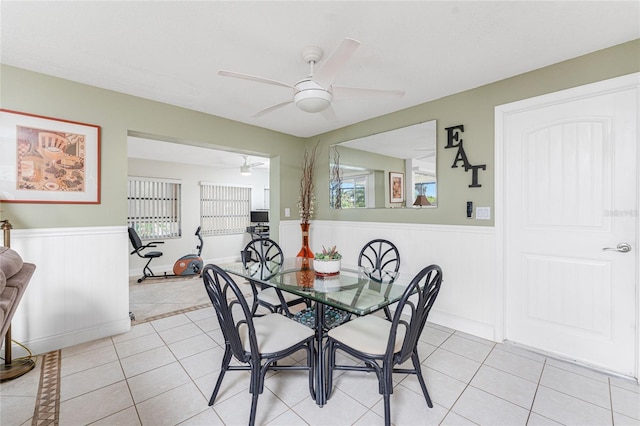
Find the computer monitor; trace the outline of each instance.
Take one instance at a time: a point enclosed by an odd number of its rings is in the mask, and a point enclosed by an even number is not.
[[[257,211],[251,211],[250,214],[250,221],[253,223],[268,223],[269,221],[268,210],[261,210]]]

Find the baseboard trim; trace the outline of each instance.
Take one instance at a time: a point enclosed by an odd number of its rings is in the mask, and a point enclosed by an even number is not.
[[[104,324],[91,328],[83,329],[75,332],[71,332],[50,336],[40,339],[32,340],[31,339],[20,343],[27,347],[35,354],[43,354],[60,349],[111,336],[128,332],[131,327],[131,321],[127,315],[127,320],[119,320]]]

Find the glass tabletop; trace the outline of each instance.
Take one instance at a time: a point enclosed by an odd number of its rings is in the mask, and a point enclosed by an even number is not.
[[[357,270],[342,269],[337,275],[323,276],[317,275],[313,269],[313,260],[298,258],[288,258],[280,265],[274,262],[249,262],[245,264],[238,262],[229,264],[222,267],[226,272],[298,295],[314,301],[340,309],[359,316],[371,313],[399,300],[410,281],[411,277],[404,277],[399,273],[391,271],[384,271],[361,268]]]

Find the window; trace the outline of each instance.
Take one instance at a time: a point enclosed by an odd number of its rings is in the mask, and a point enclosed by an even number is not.
[[[358,176],[351,176],[342,178],[340,185],[340,208],[361,208],[368,207],[368,196],[367,198],[368,189],[369,175],[360,175]],[[337,188],[333,190],[337,192]]]
[[[437,183],[431,180],[434,178],[430,177],[431,181],[425,182],[418,182],[414,184],[414,200],[419,195],[425,195],[430,203],[433,205],[437,205]]]
[[[201,182],[201,235],[220,235],[244,233],[250,222],[251,198],[251,188],[245,187],[229,186],[225,186],[203,182]]]
[[[180,214],[181,192],[181,182],[177,180],[154,178],[128,177],[128,225],[136,230],[141,239],[180,238],[181,222]]]

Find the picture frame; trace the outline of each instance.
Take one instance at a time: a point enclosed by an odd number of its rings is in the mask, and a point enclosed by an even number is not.
[[[403,203],[405,200],[405,186],[404,173],[396,172],[389,172],[389,194],[391,203]]]
[[[100,204],[100,126],[4,109],[0,109],[0,203],[23,203]]]

